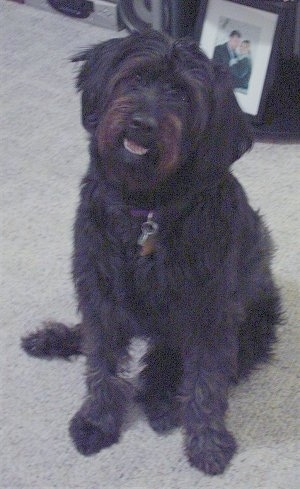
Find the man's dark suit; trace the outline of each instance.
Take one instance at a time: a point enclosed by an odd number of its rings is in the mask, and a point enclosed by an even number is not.
[[[230,54],[229,49],[227,43],[224,43],[224,44],[216,46],[214,51],[213,58],[215,60],[220,63],[224,64],[229,65],[230,59],[236,57],[233,51],[232,52],[232,57]]]

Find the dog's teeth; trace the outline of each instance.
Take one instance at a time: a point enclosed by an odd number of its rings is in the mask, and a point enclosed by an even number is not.
[[[124,139],[124,145],[125,149],[129,151],[130,153],[141,156],[145,155],[149,150],[148,149],[138,145],[132,141],[127,139]]]

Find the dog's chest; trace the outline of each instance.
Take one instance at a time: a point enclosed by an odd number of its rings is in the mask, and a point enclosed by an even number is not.
[[[191,256],[190,250],[180,232],[173,232],[171,236],[166,236],[163,231],[150,219],[140,221],[138,226],[134,225],[133,230],[133,238],[127,247],[124,266],[127,276],[126,283],[128,292],[130,293],[134,303],[138,304],[145,308],[155,310],[163,309],[165,311],[166,304],[179,300],[189,288],[195,288],[205,276],[202,266],[194,266],[197,259],[199,264],[199,257]],[[198,273],[201,268],[203,273]]]
[[[124,293],[123,297],[127,297],[127,302],[135,308],[145,308],[153,311],[165,309],[166,304],[171,304],[192,301],[193,296],[199,295],[205,285],[215,273],[221,262],[220,250],[224,247],[221,242],[225,238],[218,236],[216,224],[208,226],[206,222],[194,216],[181,221],[177,220],[171,224],[157,223],[154,216],[144,216],[134,217],[117,213],[109,223],[109,228],[106,228],[108,238],[113,246],[111,255],[109,259],[113,263],[112,272],[119,275],[114,282],[122,283]],[[118,254],[118,267],[115,266],[116,260]]]

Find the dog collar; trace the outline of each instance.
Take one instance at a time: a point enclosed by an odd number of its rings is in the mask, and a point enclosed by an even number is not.
[[[134,208],[132,209],[131,209],[130,213],[132,217],[141,217],[148,218],[149,214],[154,214],[154,212],[153,210],[139,209]]]

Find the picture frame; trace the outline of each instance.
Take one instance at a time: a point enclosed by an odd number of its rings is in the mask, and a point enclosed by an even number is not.
[[[195,38],[200,47],[210,59],[226,64],[232,77],[234,92],[241,108],[249,117],[251,121],[257,124],[262,123],[266,100],[274,79],[277,64],[279,56],[279,47],[280,35],[283,25],[285,3],[254,0],[201,0],[195,30]]]

